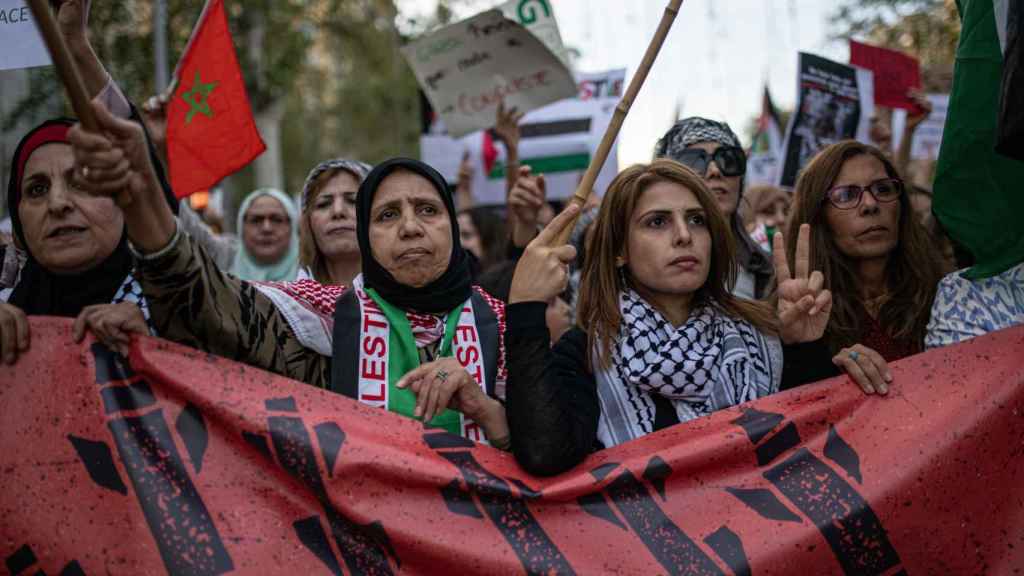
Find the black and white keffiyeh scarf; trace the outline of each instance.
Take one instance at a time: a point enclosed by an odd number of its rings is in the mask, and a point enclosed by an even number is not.
[[[781,380],[782,350],[779,338],[765,335],[747,322],[728,317],[713,302],[694,309],[684,326],[676,328],[633,290],[627,289],[620,293],[620,309],[622,316],[620,331],[612,350],[611,365],[606,369],[601,367],[595,353],[595,369],[601,413],[598,428],[598,438],[606,448],[653,432],[655,419],[655,406],[652,396],[659,395],[669,400],[681,422],[777,392]]]

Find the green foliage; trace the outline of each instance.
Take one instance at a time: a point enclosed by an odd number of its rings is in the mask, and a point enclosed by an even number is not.
[[[852,38],[910,53],[919,59],[925,68],[951,66],[955,58],[955,53],[960,31],[960,20],[954,0],[845,0],[833,15],[834,36],[839,39]]]

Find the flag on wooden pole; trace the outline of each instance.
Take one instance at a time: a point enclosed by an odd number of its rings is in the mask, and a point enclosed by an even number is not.
[[[195,29],[175,74],[177,86],[168,105],[167,136],[168,161],[172,187],[179,198],[213,187],[219,181],[243,167],[267,149],[257,130],[229,29],[223,0],[209,0]]]

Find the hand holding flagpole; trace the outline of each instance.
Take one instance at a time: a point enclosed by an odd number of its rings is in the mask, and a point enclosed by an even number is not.
[[[99,126],[92,109],[83,81],[60,32],[56,21],[48,5],[47,0],[25,0],[31,11],[35,22],[47,47],[59,77],[66,90],[73,109],[83,127],[89,131],[98,132]]]
[[[605,163],[613,145],[634,101],[646,79],[669,32],[684,0],[671,0],[664,12],[658,28],[642,59],[641,63],[616,109],[609,125],[588,168],[579,184],[571,202],[581,207],[585,205],[591,193],[599,173]],[[578,214],[571,224],[564,228],[555,239],[555,245],[566,244],[578,218]]]

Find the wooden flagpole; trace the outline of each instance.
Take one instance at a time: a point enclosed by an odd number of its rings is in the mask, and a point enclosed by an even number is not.
[[[27,0],[26,2],[31,11],[35,22],[47,47],[59,77],[66,90],[73,109],[80,122],[85,129],[95,132],[99,132],[99,125],[94,115],[84,84],[61,34],[58,30],[58,26],[47,0]]]
[[[665,9],[660,23],[646,51],[641,63],[616,109],[596,153],[579,184],[571,202],[583,206],[587,202],[600,171],[605,163],[613,145],[636,97],[645,81],[672,26],[682,4],[683,0],[671,0]],[[563,245],[567,243],[575,225],[575,221],[569,226],[554,240],[554,245]]]

